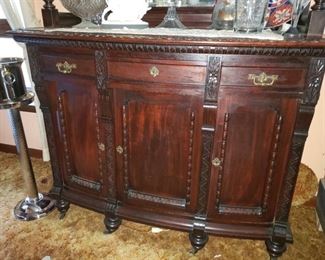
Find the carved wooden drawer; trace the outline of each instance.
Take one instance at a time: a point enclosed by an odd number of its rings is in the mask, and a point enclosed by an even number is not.
[[[243,68],[239,67],[224,67],[222,70],[221,85],[228,86],[253,86],[257,87],[277,89],[278,88],[283,89],[298,90],[302,90],[304,86],[306,74],[306,70],[302,69],[292,69],[270,68],[261,68],[247,67]]]
[[[286,61],[281,60],[281,61],[271,57],[255,57],[250,59],[250,57],[245,57],[241,59],[241,63],[233,62],[231,58],[226,57],[221,72],[221,85],[226,86],[232,86],[255,87],[274,90],[279,89],[292,91],[293,90],[300,91],[304,89],[307,72],[307,64],[306,60],[296,60],[290,59]]]
[[[41,55],[41,61],[42,69],[46,72],[54,73],[58,73],[64,75],[86,76],[90,76],[95,77],[96,74],[95,69],[95,64],[94,57],[90,55],[69,55],[58,53],[49,53]]]
[[[113,60],[109,62],[109,72],[110,78],[127,80],[151,82],[184,84],[198,84],[203,85],[205,84],[206,70],[206,66],[205,62],[174,60],[160,60],[138,59],[130,59],[128,60]]]

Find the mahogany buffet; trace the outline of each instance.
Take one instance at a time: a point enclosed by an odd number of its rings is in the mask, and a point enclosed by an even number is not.
[[[293,241],[288,221],[292,198],[304,145],[319,96],[325,65],[325,41],[281,41],[168,36],[150,36],[27,30],[13,32],[16,41],[26,43],[34,82],[44,116],[50,149],[54,183],[51,196],[57,199],[57,206],[63,217],[69,207],[70,202],[104,214],[108,233],[116,231],[123,219],[189,232],[189,238],[195,252],[201,249],[208,241],[208,234],[265,240],[270,257],[278,257],[285,251],[287,242]]]

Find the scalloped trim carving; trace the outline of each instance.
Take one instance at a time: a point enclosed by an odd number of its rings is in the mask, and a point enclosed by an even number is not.
[[[76,47],[96,49],[111,49],[123,51],[131,51],[161,53],[192,53],[215,54],[255,55],[274,56],[325,56],[325,48],[321,48],[303,47],[299,48],[285,47],[234,47],[199,45],[168,45],[148,44],[124,43],[93,41],[87,41],[87,39],[100,39],[104,40],[106,36],[99,34],[75,33],[59,33],[60,37],[66,38],[73,37],[84,37],[85,41],[75,40],[68,40],[36,38],[31,38],[15,35],[14,37],[16,41],[35,45],[57,46],[66,47]],[[114,36],[114,41],[121,39],[121,41],[127,37],[124,36]],[[197,41],[200,39],[189,39],[187,41]],[[155,39],[157,42],[160,38],[156,37]]]
[[[163,197],[158,196],[150,194],[132,190],[128,190],[127,194],[129,198],[130,198],[149,201],[155,203],[167,205],[171,206],[175,206],[185,208],[186,206],[186,200],[184,199],[171,198]]]

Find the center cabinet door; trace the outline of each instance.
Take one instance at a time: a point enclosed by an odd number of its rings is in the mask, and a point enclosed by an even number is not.
[[[126,204],[157,211],[162,210],[166,213],[169,209],[172,211],[176,210],[193,212],[196,208],[197,200],[199,172],[202,114],[202,98],[198,95],[191,95],[191,91],[182,90],[182,94],[175,93],[175,89],[165,91],[155,86],[155,94],[152,86],[139,86],[115,83],[114,87],[116,148],[116,156],[118,175],[118,190],[121,201]]]

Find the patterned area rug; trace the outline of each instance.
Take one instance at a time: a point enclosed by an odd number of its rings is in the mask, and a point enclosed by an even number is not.
[[[20,173],[20,168],[17,156],[3,153],[0,154],[0,259],[42,259],[47,256],[50,256],[44,259],[124,259],[148,259],[152,260],[171,259],[177,260],[198,259],[237,259],[269,259],[263,241],[233,239],[211,236],[206,246],[194,256],[189,253],[190,245],[187,233],[169,230],[164,230],[159,233],[153,233],[150,226],[124,221],[120,228],[112,235],[104,235],[103,215],[72,205],[66,216],[63,220],[59,220],[59,215],[57,211],[52,212],[49,216],[39,220],[30,222],[15,221],[12,211],[17,202],[24,198],[23,182]],[[288,246],[288,250],[281,259],[325,259],[325,234],[317,231],[314,208],[302,205],[306,201],[313,197],[317,189],[317,179],[307,167],[302,166],[295,196],[294,202],[296,206],[292,207],[290,220],[294,238],[294,244]],[[49,163],[45,163],[40,160],[32,160],[39,190],[46,193],[51,186],[51,173]]]

